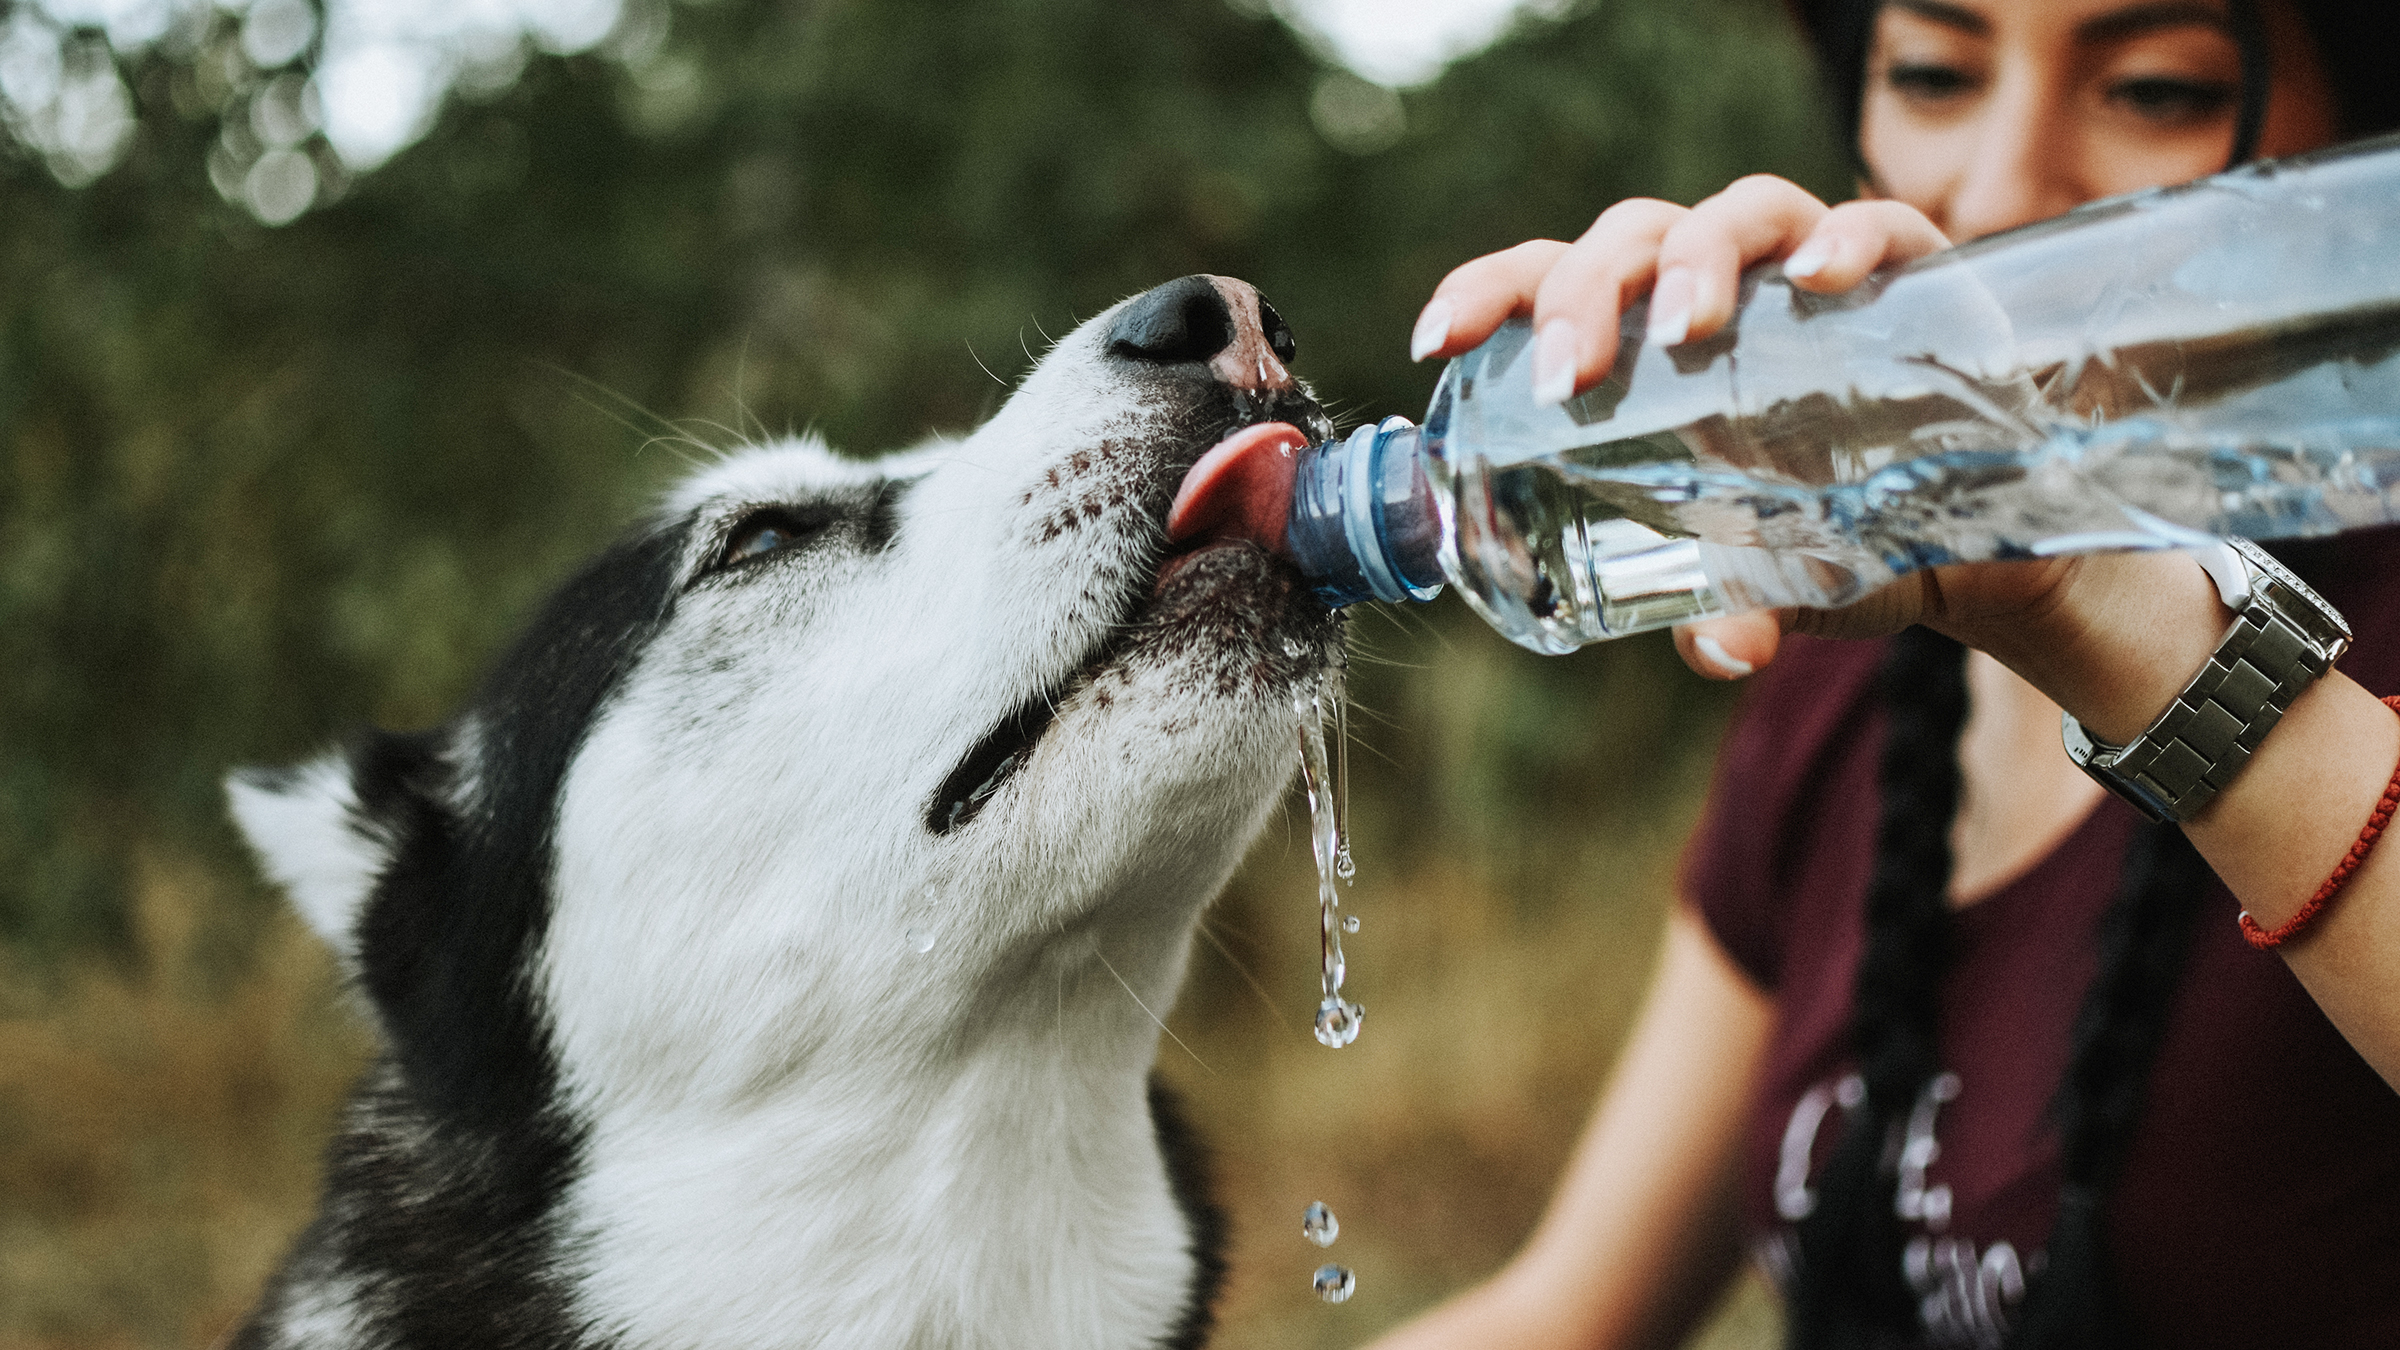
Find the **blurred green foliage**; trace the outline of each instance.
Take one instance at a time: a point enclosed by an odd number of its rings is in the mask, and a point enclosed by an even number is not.
[[[121,56],[140,121],[127,159],[81,190],[0,139],[0,1346],[203,1344],[236,1315],[311,1204],[310,1158],[363,1048],[364,1032],[327,1011],[333,972],[251,875],[222,813],[217,784],[231,764],[294,760],[356,722],[417,726],[442,718],[542,591],[709,447],[805,427],[863,454],[978,421],[1053,336],[1126,294],[1201,269],[1255,280],[1298,331],[1301,371],[1345,420],[1421,410],[1433,373],[1403,359],[1415,309],[1449,266],[1534,235],[1571,236],[1623,195],[1695,199],[1745,171],[1774,170],[1835,193],[1844,175],[1775,0],[1615,0],[1535,21],[1392,106],[1247,0],[631,0],[668,37],[643,59],[535,57],[514,80],[451,100],[424,139],[284,228],[267,228],[211,185],[207,151],[258,76],[228,59],[236,21],[218,12],[200,43]],[[1354,623],[1353,814],[1362,873],[1353,985],[1377,1012],[1362,1045],[1329,1058],[1291,1018],[1314,1002],[1315,923],[1305,846],[1271,836],[1212,917],[1165,1065],[1220,1146],[1237,1239],[1226,1339],[1260,1347],[1346,1344],[1498,1262],[1530,1224],[1633,1003],[1725,691],[1685,675],[1662,642],[1639,639],[1546,659],[1509,647],[1450,602]],[[1369,1296],[1326,1315],[1291,1223],[1303,1191],[1336,1203]]]
[[[861,453],[979,420],[1046,339],[1121,296],[1191,270],[1257,281],[1298,329],[1302,372],[1349,418],[1418,410],[1430,377],[1402,359],[1413,310],[1448,266],[1536,234],[1572,236],[1609,200],[1640,193],[1691,200],[1743,171],[1778,170],[1826,191],[1843,186],[1793,44],[1771,0],[1624,0],[1537,22],[1403,99],[1405,130],[1374,154],[1339,150],[1310,122],[1311,97],[1334,73],[1274,17],[1208,0],[696,0],[672,7],[666,45],[642,64],[537,56],[505,90],[452,100],[426,139],[291,226],[269,230],[217,195],[202,164],[228,92],[210,53],[126,57],[140,123],[129,159],[87,189],[63,189],[34,158],[0,152],[0,942],[33,956],[125,942],[127,859],[153,842],[239,868],[215,786],[229,764],[292,758],[357,720],[409,726],[439,719],[536,594],[679,468],[687,448],[808,426]],[[1655,757],[1685,721],[1690,687],[1645,675],[1639,716],[1588,718],[1601,666],[1656,670],[1656,651],[1544,663],[1497,650],[1446,613],[1458,666],[1367,674],[1367,701],[1398,716],[1419,701],[1477,704],[1471,731],[1444,755],[1365,732],[1392,761],[1370,784],[1439,806],[1443,828],[1399,831],[1374,846],[1523,851],[1526,821],[1610,792],[1608,766]],[[238,886],[216,941],[238,953],[261,906]]]

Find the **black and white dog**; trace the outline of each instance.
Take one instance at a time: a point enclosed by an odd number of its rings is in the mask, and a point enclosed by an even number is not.
[[[1142,1347],[1198,1345],[1208,1330],[1221,1238],[1184,1131],[1148,1078],[1198,919],[1278,800],[1296,762],[1296,709],[1339,657],[1340,623],[1270,551],[1236,535],[1171,555],[1163,518],[1188,469],[1232,430],[1277,419],[1328,435],[1326,417],[1288,372],[1289,330],[1245,283],[1195,276],[1124,302],[1063,340],[981,430],[867,465],[800,443],[743,450],[692,477],[645,523],[563,585],[459,717],[428,733],[367,735],[342,752],[288,771],[236,775],[232,809],[270,873],[342,954],[384,1038],[332,1148],[323,1206],[234,1344],[241,1347]]]

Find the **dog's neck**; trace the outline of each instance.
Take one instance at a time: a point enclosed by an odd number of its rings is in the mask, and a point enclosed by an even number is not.
[[[1113,1346],[1154,1345],[1182,1316],[1194,1281],[1193,1235],[1176,1199],[1148,1106],[1148,1077],[1161,1031],[1148,1009],[1167,1007],[1181,978],[1189,922],[1162,943],[1158,918],[1118,908],[1119,920],[990,951],[962,938],[809,973],[781,987],[798,992],[780,1014],[733,1021],[716,1044],[674,1066],[619,1046],[601,1081],[588,1052],[561,1065],[587,1131],[582,1177],[567,1198],[563,1237],[583,1254],[582,1305],[628,1344]],[[841,989],[840,997],[808,998],[809,989]],[[807,1032],[774,1044],[778,1027]],[[872,980],[890,992],[861,1001]]]

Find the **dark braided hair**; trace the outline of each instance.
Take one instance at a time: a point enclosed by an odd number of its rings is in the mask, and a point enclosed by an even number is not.
[[[1866,900],[1867,937],[1857,981],[1850,1032],[1865,1092],[1848,1116],[1811,1212],[1802,1225],[1788,1320],[1794,1350],[1863,1350],[1917,1340],[1917,1301],[1903,1279],[1896,1208],[1895,1132],[1938,1070],[1939,990],[1951,963],[1950,829],[1960,793],[1956,746],[1968,712],[1962,647],[1918,627],[1895,638],[1878,678],[1887,721],[1879,772],[1882,796],[1875,863]],[[2062,1141],[2064,1181],[2044,1267],[2019,1312],[2009,1350],[2098,1350],[2113,1343],[2099,1217],[2139,1118],[2149,1068],[2170,1016],[2208,870],[2177,828],[2144,827],[2128,850],[2119,895],[2099,924],[2099,970],[2074,1025],[2068,1068],[2051,1111]]]
[[[1794,1350],[1864,1349],[1906,1336],[1916,1323],[1915,1301],[1903,1280],[1887,1136],[1938,1069],[1939,995],[1951,957],[1949,823],[1955,815],[1961,783],[1955,748],[1969,709],[1961,646],[1924,628],[1911,628],[1894,639],[1878,677],[1887,724],[1878,774],[1882,797],[1874,863],[1866,900],[1867,939],[1856,984],[1850,1031],[1865,1095],[1848,1117],[1809,1214],[1800,1227],[1798,1257],[1787,1309]]]

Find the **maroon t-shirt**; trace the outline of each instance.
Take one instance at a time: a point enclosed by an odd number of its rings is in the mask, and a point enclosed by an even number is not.
[[[2109,1278],[2146,1344],[2161,1347],[2400,1347],[2400,1100],[2335,1031],[2280,959],[2241,941],[2232,897],[2213,880],[2124,1171],[2105,1202]],[[1753,685],[1721,752],[1710,803],[1685,859],[1684,887],[1733,961],[1776,1000],[1777,1022],[1748,1125],[1743,1190],[1754,1254],[1777,1279],[1788,1274],[1792,1237],[1856,1093],[1846,1038],[1876,821],[1881,718],[1872,686],[1886,644],[1794,640]],[[2004,890],[1954,915],[1956,965],[1943,991],[1940,1074],[1907,1120],[1897,1195],[1905,1234],[1904,1271],[1920,1298],[1927,1345],[1996,1348],[2040,1260],[2061,1185],[2059,1138],[2046,1114],[2064,1072],[2071,1027],[2095,968],[2094,927],[2117,893],[2122,856],[2138,815],[2110,796],[2050,855]],[[2374,693],[2400,692],[2400,529],[2277,549],[2351,620],[2358,639],[2341,667]]]

